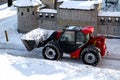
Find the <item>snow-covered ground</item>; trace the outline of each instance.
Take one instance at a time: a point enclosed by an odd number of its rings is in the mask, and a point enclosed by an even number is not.
[[[98,65],[97,67],[94,67],[83,64],[79,60],[71,59],[65,56],[62,60],[58,61],[54,61],[44,60],[41,54],[41,49],[43,48],[32,50],[34,51],[28,52],[21,41],[21,38],[22,34],[19,34],[17,31],[17,23],[16,8],[12,6],[13,7],[8,8],[6,3],[5,5],[0,5],[0,65],[0,80],[120,80],[120,75],[119,77],[120,71],[120,40],[118,39],[107,39],[107,51],[110,53],[104,57]],[[4,32],[6,30],[8,34],[9,40],[7,43],[6,40]]]
[[[119,77],[120,71],[113,70],[109,69],[102,69],[95,67],[80,64],[68,63],[70,62],[54,61],[47,61],[47,60],[31,58],[17,57],[9,55],[3,52],[2,53],[0,56],[0,64],[3,64],[0,67],[0,80],[120,80],[120,75]]]

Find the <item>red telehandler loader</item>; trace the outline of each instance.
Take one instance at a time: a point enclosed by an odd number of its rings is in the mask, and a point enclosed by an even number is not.
[[[39,28],[35,30],[31,31],[26,34],[23,35],[22,40],[22,41],[29,52],[35,48],[43,47],[42,54],[45,59],[54,60],[58,60],[63,57],[63,53],[65,53],[70,54],[71,58],[76,58],[76,59],[80,58],[83,63],[90,65],[97,65],[101,58],[101,56],[105,56],[106,52],[106,38],[103,36],[93,36],[92,34],[94,31],[94,27],[90,26],[82,27],[73,26],[69,26],[64,29],[59,31],[57,31],[43,30]],[[29,38],[32,37],[31,39]]]

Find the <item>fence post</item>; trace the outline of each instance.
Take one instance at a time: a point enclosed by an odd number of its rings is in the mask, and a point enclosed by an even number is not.
[[[12,6],[12,0],[8,0],[8,7]]]
[[[8,39],[8,35],[6,29],[5,32],[6,42],[10,41]]]

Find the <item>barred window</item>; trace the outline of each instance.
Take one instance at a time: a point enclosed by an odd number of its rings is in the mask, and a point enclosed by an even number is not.
[[[39,17],[43,17],[43,15],[44,14],[40,13]]]
[[[29,8],[27,8],[27,12],[29,12]]]
[[[24,15],[22,11],[21,14],[22,17]]]
[[[51,14],[51,18],[54,18],[55,17],[54,14]]]
[[[119,18],[115,18],[115,22],[118,22],[119,24]]]
[[[100,22],[105,22],[105,20],[102,16],[100,19]]]
[[[113,21],[112,20],[109,16],[108,21],[109,22]]]
[[[47,18],[49,18],[49,14],[46,13],[45,16]]]

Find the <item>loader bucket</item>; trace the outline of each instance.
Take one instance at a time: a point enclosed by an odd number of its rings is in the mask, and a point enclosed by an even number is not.
[[[46,30],[38,28],[36,29],[35,29],[27,33],[22,35],[21,39],[23,43],[28,51],[31,51],[36,48],[42,47],[44,44],[44,43],[54,31],[52,30],[53,31],[49,30]]]
[[[35,40],[22,40],[22,41],[24,44],[27,50],[29,51],[33,50],[36,46],[36,44]]]

